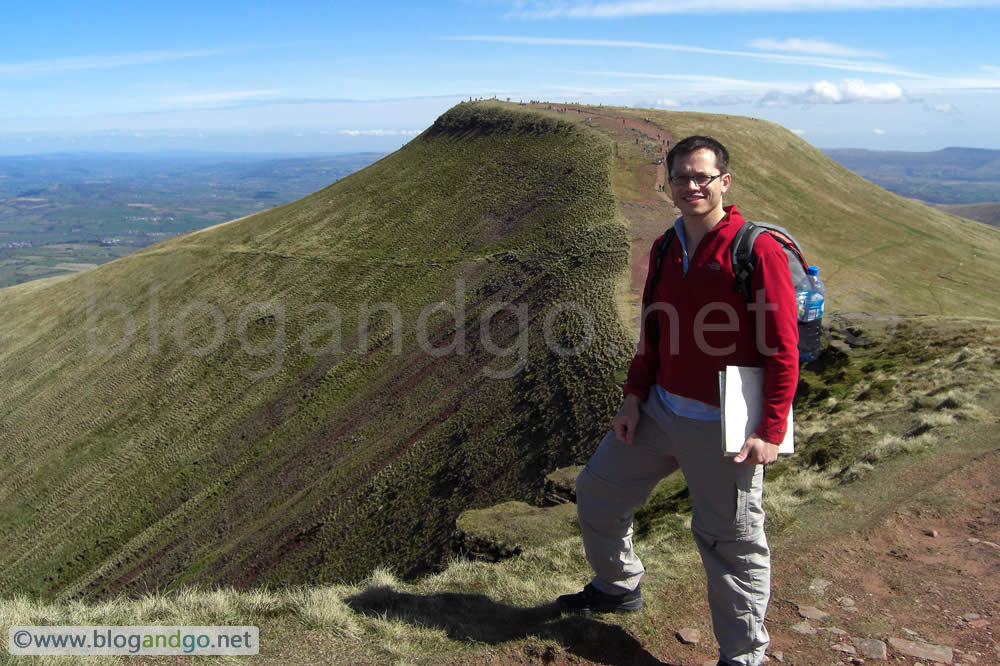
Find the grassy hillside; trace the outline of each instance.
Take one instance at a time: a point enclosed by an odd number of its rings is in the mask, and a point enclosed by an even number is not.
[[[533,115],[461,104],[400,151],[364,170],[294,204],[164,242],[87,273],[1,290],[0,409],[0,591],[67,597],[152,590],[188,584],[226,583],[236,585],[358,579],[380,564],[413,574],[440,560],[460,510],[509,498],[532,500],[542,491],[544,472],[577,459],[604,428],[616,400],[612,374],[627,353],[626,334],[613,312],[612,285],[627,263],[625,228],[615,212],[608,170],[610,145],[586,129]]]
[[[614,377],[630,356],[630,331],[620,305],[638,295],[623,288],[631,256],[633,285],[641,281],[650,240],[674,218],[671,203],[655,189],[657,143],[700,132],[715,135],[730,147],[735,184],[730,197],[748,217],[782,223],[797,235],[829,284],[831,309],[996,317],[1000,311],[991,280],[1000,268],[1000,232],[896,197],[858,178],[784,128],[749,118],[602,108],[560,112],[495,104],[459,104],[403,149],[322,191],[287,206],[169,240],[93,271],[0,290],[0,474],[0,591],[66,598],[221,584],[239,586],[360,580],[380,564],[409,577],[441,562],[460,511],[508,500],[538,501],[546,472],[587,458],[620,400]]]

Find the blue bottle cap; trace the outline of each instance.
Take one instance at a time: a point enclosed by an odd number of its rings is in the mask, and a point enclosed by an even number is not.
[[[813,276],[818,276],[819,272],[819,268],[816,266],[809,266],[807,271],[808,275]]]

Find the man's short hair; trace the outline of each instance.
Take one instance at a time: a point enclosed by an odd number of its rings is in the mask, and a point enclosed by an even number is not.
[[[704,149],[710,150],[715,154],[717,167],[721,173],[728,173],[729,154],[725,147],[717,140],[706,136],[694,135],[681,140],[672,147],[667,156],[667,173],[668,179],[672,173],[672,166],[676,158]]]

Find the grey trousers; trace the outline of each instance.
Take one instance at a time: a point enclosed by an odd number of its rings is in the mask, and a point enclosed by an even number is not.
[[[714,631],[723,661],[742,666],[758,666],[770,639],[763,623],[770,592],[770,558],[764,530],[764,513],[762,504],[763,466],[737,464],[722,454],[719,422],[691,420],[668,412],[663,425],[642,410],[633,445],[621,443],[612,431],[608,433],[576,481],[579,524],[587,557],[596,575],[591,583],[603,593],[618,594],[635,589],[645,571],[633,548],[632,510],[644,504],[657,482],[680,467],[688,485],[693,507],[692,532],[706,570],[708,601],[711,609]]]

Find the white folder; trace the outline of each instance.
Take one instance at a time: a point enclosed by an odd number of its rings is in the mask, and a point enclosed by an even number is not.
[[[727,456],[735,456],[741,451],[748,436],[753,433],[760,424],[763,417],[764,395],[763,390],[765,369],[760,367],[727,366],[725,371],[719,373],[723,453]],[[786,434],[778,449],[778,454],[790,454],[794,452],[793,415],[791,407],[788,414]]]

